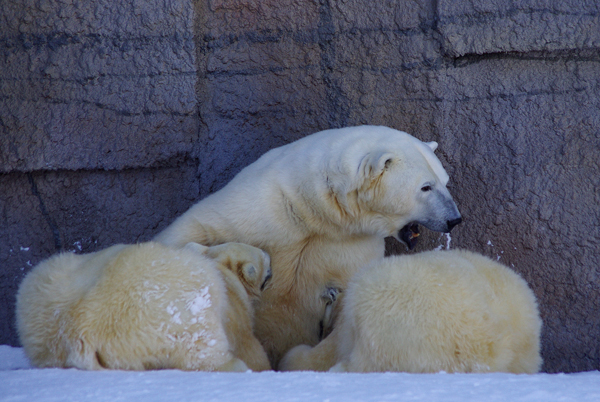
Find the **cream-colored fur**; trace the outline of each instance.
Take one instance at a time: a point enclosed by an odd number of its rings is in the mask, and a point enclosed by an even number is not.
[[[232,240],[257,246],[270,254],[273,271],[273,285],[264,292],[256,311],[255,334],[265,348],[273,366],[290,347],[300,344],[316,345],[331,326],[330,317],[335,317],[336,306],[330,295],[345,287],[349,279],[359,268],[384,255],[384,237],[397,235],[399,229],[411,222],[418,222],[433,230],[450,231],[449,222],[459,219],[460,215],[446,187],[448,176],[434,153],[437,143],[424,143],[405,133],[385,127],[364,126],[323,131],[270,151],[242,171],[224,188],[200,201],[154,239],[166,244],[180,246],[192,241],[209,246]]]
[[[243,244],[231,243],[208,248],[192,242],[180,249],[150,242],[136,245],[117,245],[99,252],[82,255],[66,253],[49,258],[34,268],[22,282],[17,297],[17,326],[21,342],[30,361],[37,367],[73,367],[92,370],[105,369],[142,370],[168,368],[187,370],[216,370],[225,371],[270,370],[267,356],[252,332],[253,304],[259,296],[261,286],[270,275],[269,258],[262,250]]]
[[[362,270],[352,279],[342,302],[343,306],[338,324],[331,335],[314,348],[302,345],[290,350],[278,367],[283,370],[303,370],[369,372],[400,371],[419,373],[436,372],[489,372],[536,373],[541,367],[540,346],[541,321],[533,292],[518,274],[501,264],[481,255],[463,250],[431,251],[413,255],[389,257],[374,263]]]

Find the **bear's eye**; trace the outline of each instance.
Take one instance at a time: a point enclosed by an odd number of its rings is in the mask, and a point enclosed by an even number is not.
[[[423,192],[427,192],[432,190],[432,186],[428,185],[426,185],[421,188],[421,189]]]

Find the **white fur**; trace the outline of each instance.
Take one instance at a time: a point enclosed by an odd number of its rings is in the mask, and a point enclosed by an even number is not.
[[[269,258],[262,251],[250,246],[232,243],[213,248],[191,244],[179,250],[156,243],[144,243],[137,245],[118,245],[99,252],[82,255],[66,253],[52,257],[36,266],[22,282],[17,297],[17,326],[21,342],[31,362],[38,367],[73,367],[92,370],[107,368],[129,370],[176,368],[184,370],[224,370],[244,371],[248,369],[264,370],[270,368],[266,354],[252,333],[252,302],[248,293],[256,294],[269,269]],[[230,269],[238,265],[255,273],[251,278],[244,278]]]
[[[364,126],[323,131],[270,151],[241,171],[225,188],[201,200],[154,239],[169,245],[183,245],[190,241],[210,245],[231,241],[247,243],[265,250],[272,256],[273,284],[264,294],[257,308],[255,333],[267,351],[273,365],[290,348],[301,343],[316,345],[327,323],[323,323],[325,310],[332,301],[323,296],[329,288],[344,289],[349,278],[362,266],[384,255],[384,236],[397,236],[398,230],[410,222],[420,222],[433,230],[444,231],[448,229],[447,221],[461,217],[446,187],[448,176],[433,151],[438,144],[422,142],[406,133],[385,127]],[[423,186],[429,186],[431,191],[422,191]]]
[[[508,268],[484,256],[462,250],[432,251],[408,256],[389,257],[374,263],[362,270],[351,280],[344,298],[340,320],[331,335],[314,348],[300,346],[291,350],[278,367],[283,370],[320,370],[366,372],[399,371],[420,373],[445,371],[450,372],[489,372],[536,373],[541,367],[540,346],[541,321],[534,295],[520,276]]]

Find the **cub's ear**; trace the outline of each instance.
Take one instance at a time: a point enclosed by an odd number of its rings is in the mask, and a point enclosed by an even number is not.
[[[209,249],[209,247],[193,242],[189,242],[191,243],[187,243],[184,247],[185,250],[189,250],[195,252],[199,254],[206,255]]]
[[[242,273],[244,277],[248,282],[252,283],[256,281],[257,277],[257,270],[255,266],[252,264],[248,263],[244,265],[242,269]]]
[[[427,142],[426,145],[427,145],[432,149],[430,150],[435,151],[437,149],[438,145],[438,143],[434,141],[430,142]]]
[[[384,171],[388,169],[390,165],[394,162],[395,156],[393,153],[381,151],[373,152],[368,154],[362,159],[359,167],[359,171],[363,173],[364,177],[375,177],[380,175]]]

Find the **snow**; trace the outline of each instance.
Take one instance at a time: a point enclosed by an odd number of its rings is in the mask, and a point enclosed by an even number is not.
[[[216,401],[220,402],[241,401],[247,402],[312,401],[324,402],[437,401],[492,401],[539,402],[558,401],[573,402],[600,401],[600,371],[567,374],[514,375],[501,373],[483,374],[444,374],[373,373],[369,374],[300,372],[286,373],[271,372],[255,373],[211,373],[168,370],[141,372],[107,371],[84,371],[73,369],[32,369],[21,348],[0,345],[0,402],[25,401],[47,402],[60,401],[89,401],[94,402],[111,401]]]
[[[188,302],[186,308],[194,315],[199,315],[205,310],[211,306],[211,303],[209,291],[209,287],[207,286],[201,290],[201,293],[195,295],[194,299]]]

